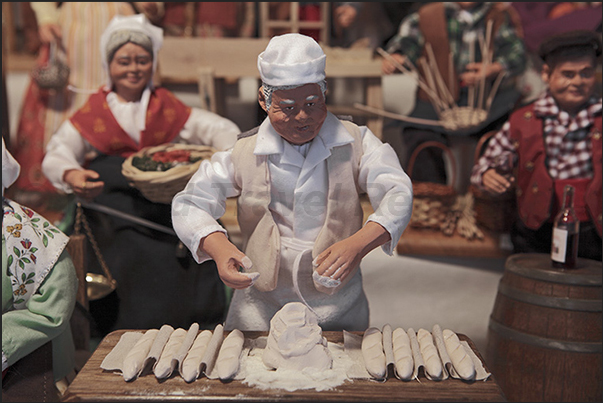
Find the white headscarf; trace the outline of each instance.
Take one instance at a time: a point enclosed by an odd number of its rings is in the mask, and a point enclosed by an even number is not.
[[[117,31],[125,30],[138,31],[148,36],[151,40],[153,47],[153,74],[156,72],[157,64],[158,52],[162,45],[163,41],[163,29],[153,25],[143,14],[129,15],[131,16],[116,15],[109,23],[102,35],[100,41],[100,50],[103,67],[107,73],[107,89],[111,90],[112,83],[109,72],[107,56],[107,45],[112,34]],[[152,79],[148,84],[152,87]]]
[[[6,148],[4,138],[2,140],[2,196],[4,196],[4,190],[12,185],[16,180],[20,172],[20,165],[8,151]]]
[[[300,85],[320,82],[325,79],[326,56],[320,45],[312,37],[296,33],[291,33],[273,37],[269,42],[265,50],[258,57],[257,63],[262,82],[272,86]]]

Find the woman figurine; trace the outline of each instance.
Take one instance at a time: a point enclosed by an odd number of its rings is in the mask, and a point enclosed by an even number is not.
[[[207,145],[222,150],[232,147],[240,130],[233,122],[214,113],[186,106],[166,89],[153,86],[152,78],[157,64],[157,54],[163,40],[163,30],[153,25],[142,14],[114,17],[100,39],[104,65],[108,72],[108,83],[89,98],[86,104],[64,122],[49,142],[43,164],[43,172],[57,189],[122,212],[171,228],[170,205],[150,202],[136,189],[130,186],[121,173],[121,166],[125,158],[143,148],[172,142]],[[98,308],[91,304],[91,312],[101,333],[119,328],[157,328],[164,324],[186,327],[195,322],[212,327],[222,321],[226,303],[225,290],[219,279],[214,263],[197,265],[190,255],[177,256],[178,238],[174,235],[139,225],[131,220],[96,214],[92,210],[84,209],[93,223],[100,250],[117,283],[117,301],[112,308],[109,304],[111,297],[100,300]]]
[[[43,217],[31,209],[4,197],[4,190],[12,185],[19,175],[20,165],[6,149],[4,139],[2,143],[2,185],[3,207],[2,232],[2,343],[3,401],[38,401],[46,390],[56,394],[57,399],[75,375],[75,348],[72,336],[70,321],[75,305],[78,280],[73,263],[66,249],[69,238]],[[52,357],[46,371],[52,370],[54,384],[47,389],[34,374],[43,373],[47,363],[37,360],[45,355],[39,353],[50,342]],[[33,362],[36,367],[36,371],[30,371]]]
[[[38,43],[41,43],[38,56],[40,62],[44,62],[49,58],[50,48],[55,47],[54,53],[59,60],[64,61],[70,70],[69,85],[61,89],[46,90],[39,87],[35,81],[31,80],[26,90],[23,100],[16,132],[16,140],[8,145],[12,153],[21,166],[21,174],[14,185],[15,195],[20,201],[38,205],[45,196],[57,196],[56,191],[43,174],[41,167],[47,143],[60,125],[85,103],[89,95],[105,82],[106,78],[100,62],[99,40],[101,34],[115,15],[132,15],[137,13],[130,2],[30,2],[37,25]]]

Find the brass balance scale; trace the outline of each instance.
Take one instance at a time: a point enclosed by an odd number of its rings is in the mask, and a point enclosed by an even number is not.
[[[89,272],[86,273],[86,292],[88,300],[93,301],[103,298],[116,289],[117,285],[116,280],[112,276],[101,253],[97,243],[93,235],[85,215],[84,215],[81,202],[77,202],[76,207],[76,214],[73,239],[78,239],[85,240],[80,233],[82,225],[92,246],[96,256],[100,264],[104,274]]]
[[[103,274],[90,272],[86,272],[86,288],[88,300],[92,301],[104,298],[116,289],[117,285],[117,281],[113,278],[102,255],[85,216],[82,207],[84,207],[134,222],[143,226],[176,236],[174,230],[159,224],[137,217],[124,213],[106,206],[91,202],[85,202],[80,200],[76,204],[76,215],[74,229],[74,236],[80,236],[83,242],[84,240],[80,233],[82,225],[93,248],[95,254],[102,268]],[[183,257],[188,253],[183,243],[179,241],[176,250],[176,256]]]

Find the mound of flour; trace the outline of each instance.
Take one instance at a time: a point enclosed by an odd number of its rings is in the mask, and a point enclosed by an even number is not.
[[[321,371],[332,367],[333,359],[327,347],[327,340],[322,335],[322,330],[318,324],[317,316],[304,304],[297,302],[287,303],[271,320],[267,344],[262,357],[266,367],[273,369],[286,368],[300,371],[307,368]]]
[[[253,348],[242,363],[241,373],[246,384],[264,389],[272,389],[276,388],[291,391],[302,389],[314,389],[318,391],[331,389],[349,380],[347,369],[354,364],[344,351],[344,347],[327,341],[323,335],[315,314],[302,303],[292,302],[284,306],[272,319],[269,333],[263,348]]]

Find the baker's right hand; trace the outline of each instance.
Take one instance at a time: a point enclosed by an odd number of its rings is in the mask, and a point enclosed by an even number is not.
[[[250,259],[233,244],[231,243],[223,232],[213,232],[200,241],[200,248],[211,256],[216,263],[219,275],[224,284],[234,289],[243,289],[253,285],[254,281],[259,277],[259,273],[250,271],[252,267],[252,263]]]
[[[101,194],[104,188],[104,182],[96,180],[100,177],[97,171],[81,169],[82,170],[72,169],[65,172],[64,176],[64,180],[72,189],[75,195],[87,201],[92,201],[93,199]]]

